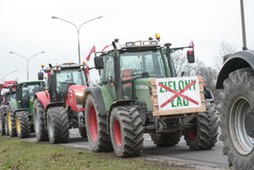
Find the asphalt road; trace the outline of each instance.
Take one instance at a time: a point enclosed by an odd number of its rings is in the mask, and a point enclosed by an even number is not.
[[[227,157],[222,155],[223,143],[220,141],[217,142],[215,147],[211,150],[197,151],[190,150],[186,144],[184,139],[182,137],[180,142],[176,146],[170,147],[157,147],[153,142],[148,134],[145,134],[144,137],[145,138],[144,143],[144,147],[142,157],[149,160],[157,161],[161,162],[170,166],[174,165],[175,166],[179,166],[184,167],[187,169],[208,170],[212,169],[213,170],[222,170],[229,169],[227,162]],[[85,149],[90,149],[88,142],[81,137],[77,129],[70,129],[70,142],[66,144],[59,144],[67,147]],[[36,140],[33,134],[31,138],[21,140],[37,141]]]
[[[183,164],[198,165],[206,165],[209,167],[206,169],[228,169],[227,158],[227,157],[222,154],[223,145],[221,141],[218,141],[213,149],[209,150],[200,151],[196,151],[190,150],[188,146],[186,144],[184,138],[181,138],[181,140],[176,146],[172,147],[157,147],[157,146],[153,144],[153,142],[148,134],[145,134],[144,137],[145,137],[143,153],[143,156],[147,156],[156,159],[160,159],[164,162],[168,160],[175,162],[176,160],[179,162],[183,161]],[[89,149],[89,147],[88,142],[81,138],[78,132],[78,130],[74,129],[73,128],[70,132],[70,136],[71,138],[70,143],[66,144],[62,144],[62,145],[66,145],[70,147],[81,148]],[[199,168],[202,169],[204,168]]]

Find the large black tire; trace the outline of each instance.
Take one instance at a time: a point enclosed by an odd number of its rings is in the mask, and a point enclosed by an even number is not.
[[[207,101],[206,106],[206,112],[202,112],[197,115],[190,123],[193,124],[192,128],[185,129],[183,133],[186,143],[189,147],[190,149],[195,150],[208,150],[214,147],[216,142],[217,142],[218,132],[218,118],[216,115],[216,110],[213,104]]]
[[[107,117],[106,113],[99,113],[97,104],[92,94],[90,94],[87,96],[86,103],[86,107],[85,105],[86,111],[85,116],[87,135],[89,144],[91,149],[96,152],[108,152],[113,150],[111,141],[110,140],[110,136],[107,132]]]
[[[55,106],[57,107],[52,107],[48,109],[47,114],[47,126],[49,139],[50,143],[54,144],[61,143],[68,143],[69,141],[69,123],[67,111],[65,108],[66,107],[59,106]]]
[[[223,84],[224,88],[222,92],[222,97],[220,105],[219,110],[221,117],[221,124],[220,122],[221,130],[221,135],[220,139],[223,141],[224,145],[223,153],[227,155],[228,159],[229,166],[234,166],[234,168],[238,170],[242,170],[253,169],[254,165],[254,138],[247,134],[247,128],[245,128],[246,122],[245,124],[246,119],[253,120],[254,100],[254,71],[250,68],[243,68],[230,73],[229,77],[225,80]],[[254,126],[253,123],[250,126],[252,130]]]
[[[8,136],[9,136],[8,123],[8,118],[6,114],[4,118],[5,122],[5,135]]]
[[[79,132],[82,137],[82,138],[87,139],[87,135],[86,128],[84,127],[79,127]]]
[[[180,139],[182,135],[182,133],[180,132],[173,132],[169,133],[152,133],[150,134],[151,136],[152,141],[153,139],[154,144],[155,144],[159,147],[167,147],[174,146],[179,143]]]
[[[1,111],[0,113],[0,135],[5,135],[6,134],[5,131],[5,122],[4,115]]]
[[[16,112],[16,118],[15,116],[16,126],[17,136],[20,138],[29,138],[30,136],[30,126],[31,122],[30,124],[29,113],[26,111],[18,111],[20,112]]]
[[[34,128],[36,136],[37,141],[49,141],[48,134],[46,127],[46,123],[45,110],[41,102],[37,99],[35,99],[34,102],[33,118],[34,122]]]
[[[138,156],[142,153],[143,147],[143,143],[144,139],[143,134],[143,127],[141,118],[139,113],[136,107],[130,106],[119,106],[114,108],[113,107],[110,118],[110,133],[111,139],[115,154],[120,157],[131,157]]]
[[[15,115],[11,109],[9,108],[7,112],[7,115],[8,129],[9,132],[8,133],[10,137],[13,137],[17,136],[16,129]]]

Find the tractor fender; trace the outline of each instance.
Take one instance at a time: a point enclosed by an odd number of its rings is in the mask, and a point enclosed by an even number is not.
[[[223,87],[223,81],[228,78],[229,74],[234,71],[245,67],[251,67],[254,71],[254,51],[252,50],[246,50],[244,51],[236,52],[236,53],[229,55],[224,64],[220,72],[217,80],[216,89],[222,89]]]
[[[104,114],[106,114],[107,111],[106,108],[102,92],[101,88],[97,86],[93,86],[95,87],[89,87],[85,89],[84,93],[83,104],[83,108],[85,108],[86,103],[86,99],[88,95],[88,94],[92,94],[97,104],[98,108],[97,108],[99,113]]]
[[[15,113],[21,111],[25,111],[30,112],[28,108],[18,108],[20,109],[16,109],[15,112]]]
[[[45,91],[40,91],[42,92],[38,92],[34,95],[34,99],[36,99],[37,98],[42,104],[45,110],[46,110],[46,109],[50,102],[50,97],[49,93]]]
[[[64,102],[52,102],[47,105],[45,110],[47,114],[47,110],[52,107],[61,106],[65,107],[66,106]]]
[[[130,105],[135,102],[133,101],[135,100],[120,100],[113,102],[113,103],[110,108],[109,113],[110,114],[113,108],[117,106],[123,106]]]

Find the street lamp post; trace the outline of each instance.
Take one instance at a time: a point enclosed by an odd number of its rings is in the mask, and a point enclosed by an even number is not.
[[[72,25],[76,28],[78,40],[78,60],[80,64],[81,62],[80,47],[80,37],[79,35],[81,27],[85,24],[95,20],[98,19],[102,18],[104,16],[100,16],[87,21],[83,23],[78,26],[75,24],[71,22],[61,18],[54,16],[52,16],[52,19],[58,19],[68,23]]]
[[[17,53],[11,51],[8,53],[13,54],[22,58],[26,61],[27,67],[27,80],[29,80],[29,63],[30,59],[31,59],[36,56],[40,54],[45,53],[45,51],[42,51],[33,55],[28,58],[25,57]]]
[[[6,76],[7,76],[16,72],[18,71],[16,70],[10,72],[9,73],[3,74],[0,73],[0,77],[1,75],[3,82],[5,80]]]
[[[242,37],[243,45],[242,49],[243,47],[243,50],[247,50],[246,34],[245,23],[244,8],[244,4],[243,0],[240,0],[240,4],[241,16],[242,32]]]

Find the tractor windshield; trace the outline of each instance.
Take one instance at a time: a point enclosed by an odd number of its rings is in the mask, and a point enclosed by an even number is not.
[[[86,79],[84,71],[76,68],[71,68],[73,69],[67,68],[69,69],[63,69],[59,72],[56,74],[57,90],[58,92],[63,93],[67,93],[68,85],[73,84],[77,85],[81,85],[86,86]]]
[[[129,52],[124,52],[121,56],[120,62],[121,66],[122,78],[131,76],[160,77],[166,77],[165,65],[164,64],[163,57],[158,49],[157,51]]]
[[[25,97],[23,97],[27,95],[27,97],[32,96],[37,92],[45,90],[44,89],[44,84],[43,82],[39,82],[37,83],[33,83],[23,84],[22,87],[22,98],[23,100],[27,98]]]
[[[72,84],[81,85],[86,85],[86,80],[84,72],[78,69],[63,69],[57,74],[56,75],[57,82],[74,83]]]

